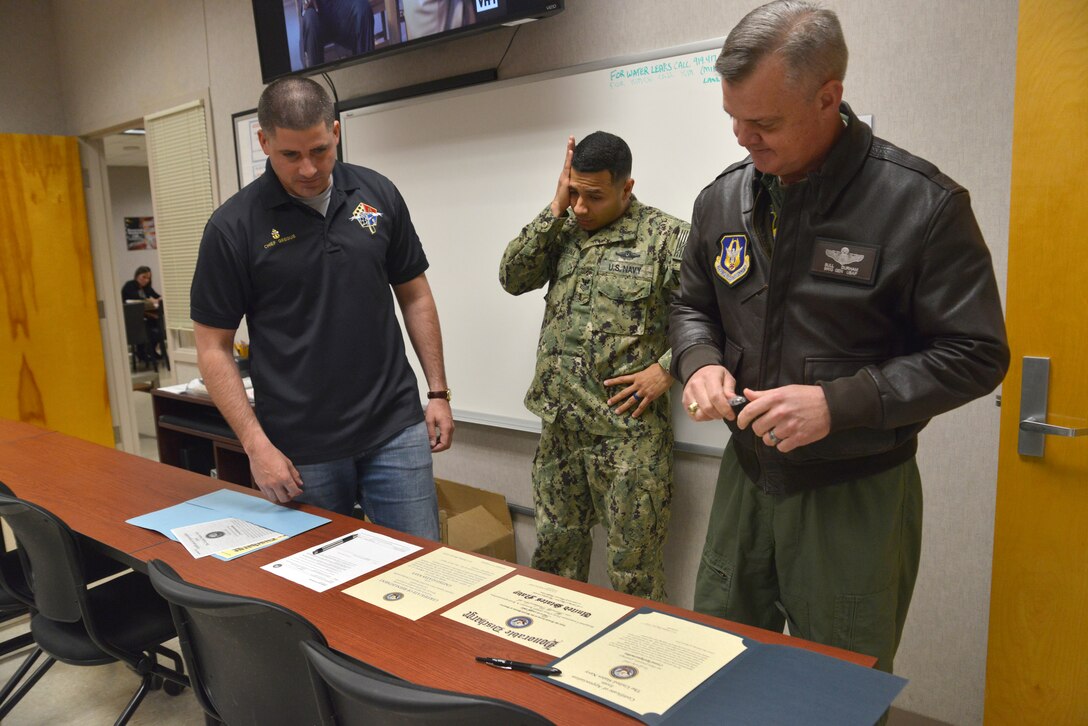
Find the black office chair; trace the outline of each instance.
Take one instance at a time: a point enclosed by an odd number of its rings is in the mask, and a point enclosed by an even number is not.
[[[126,338],[130,351],[131,370],[136,371],[142,363],[149,368],[155,367],[154,358],[154,353],[144,320],[144,314],[145,306],[143,301],[125,301],[123,307]]]
[[[24,591],[24,597],[31,597],[26,587],[18,552],[14,551],[7,551],[5,545],[5,550],[0,556],[0,622],[5,622],[29,613],[29,608],[24,599],[16,595],[14,590],[21,586]],[[41,649],[35,646],[0,691],[0,706],[3,705],[42,654]],[[32,633],[27,632],[9,638],[0,643],[0,655],[5,656],[34,644]],[[41,673],[36,675],[35,683],[54,662],[50,658],[48,664],[41,668]]]
[[[120,575],[89,589],[88,584],[94,576],[83,555],[80,539],[58,518],[40,506],[0,492],[0,515],[14,532],[19,546],[29,591],[32,595],[31,614],[31,632],[38,647],[53,659],[79,666],[99,665],[122,661],[140,676],[140,685],[116,721],[117,726],[127,723],[148,691],[162,686],[169,695],[177,695],[187,683],[180,656],[161,645],[176,636],[167,603],[155,593],[147,577],[135,572]],[[41,675],[37,675],[0,707],[0,720],[12,709]],[[158,654],[170,658],[175,664],[174,670],[158,663]]]
[[[8,639],[0,643],[0,655],[8,655],[31,645],[35,645],[0,691],[0,717],[6,714],[57,661],[49,655],[28,680],[23,680],[37,661],[45,653],[34,642],[32,633],[26,632]],[[15,548],[9,549],[6,537],[0,557],[0,623],[35,611],[33,596],[26,579],[21,553]],[[92,554],[84,558],[91,573],[87,581],[101,579],[126,569],[123,565],[100,555]],[[0,494],[15,496],[13,491],[0,480]],[[20,689],[16,694],[15,689],[21,685]]]
[[[13,548],[9,548],[6,536],[0,538],[0,624],[29,613],[28,600],[31,596],[26,585],[19,554]],[[0,656],[5,656],[28,646],[34,642],[31,633],[24,633],[0,642]],[[7,697],[17,678],[13,677],[0,693],[0,705]],[[0,493],[14,495],[5,483],[0,482]]]
[[[311,680],[321,708],[321,723],[326,726],[551,726],[552,722],[536,713],[512,703],[480,696],[450,692],[416,685],[332,650],[322,644],[305,642],[300,644],[309,664]]]
[[[325,644],[324,637],[317,628],[299,615],[277,604],[209,589],[186,582],[168,565],[158,560],[147,563],[153,587],[170,603],[183,653],[197,698],[207,714],[210,723],[221,722],[234,726],[281,724],[300,726],[319,723],[319,713],[299,643],[309,641]]]

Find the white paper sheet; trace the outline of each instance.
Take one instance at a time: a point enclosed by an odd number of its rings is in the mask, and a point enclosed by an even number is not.
[[[324,591],[389,564],[419,550],[418,546],[363,529],[360,529],[263,566],[262,569],[319,592]]]

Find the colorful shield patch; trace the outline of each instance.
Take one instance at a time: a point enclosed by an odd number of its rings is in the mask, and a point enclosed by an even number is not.
[[[721,252],[715,259],[715,271],[718,276],[729,285],[733,286],[747,275],[750,269],[750,257],[748,249],[748,241],[745,235],[739,234],[724,234],[720,240]]]
[[[365,203],[361,202],[354,210],[350,220],[359,222],[360,226],[369,230],[372,235],[375,233],[379,219],[383,214],[375,208]]]

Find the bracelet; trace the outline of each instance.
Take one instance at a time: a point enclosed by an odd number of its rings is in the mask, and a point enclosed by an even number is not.
[[[447,401],[451,401],[451,392],[449,388],[444,389],[436,391],[427,391],[427,399],[444,399]]]

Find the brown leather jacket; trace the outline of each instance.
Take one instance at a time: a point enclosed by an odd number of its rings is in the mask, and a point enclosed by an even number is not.
[[[737,378],[738,387],[762,390],[790,384],[819,384],[825,392],[831,415],[831,432],[826,438],[785,454],[761,444],[750,431],[730,426],[744,471],[767,492],[784,493],[877,473],[914,456],[917,435],[930,418],[992,391],[1004,377],[1009,357],[1001,305],[988,250],[972,213],[968,192],[929,163],[878,138],[843,104],[848,124],[819,171],[802,183],[787,186],[772,260],[758,241],[765,228],[754,214],[761,182],[750,158],[729,167],[699,195],[681,271],[681,287],[669,316],[674,376],[685,382],[700,366],[722,364]]]

